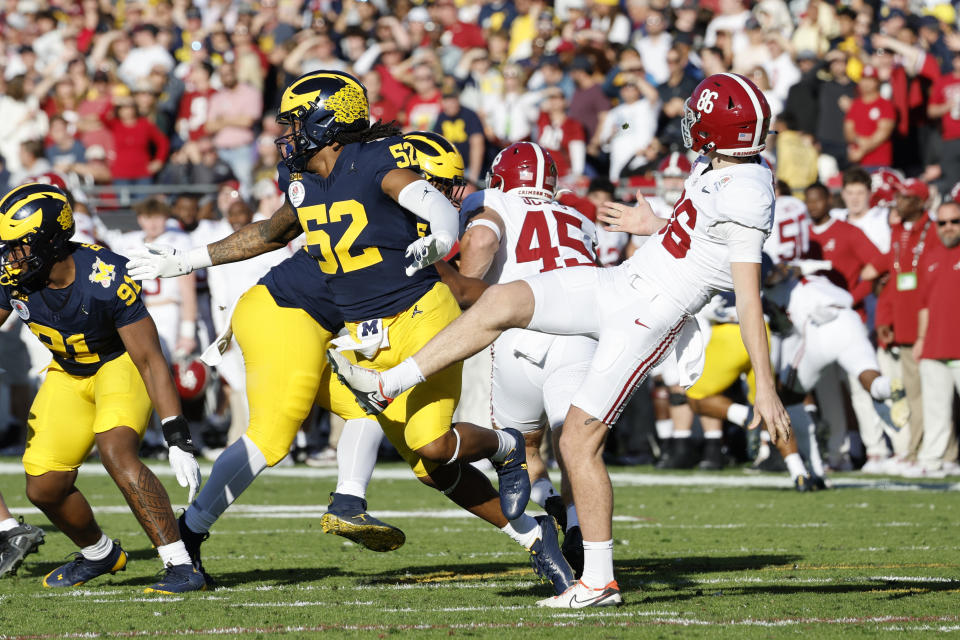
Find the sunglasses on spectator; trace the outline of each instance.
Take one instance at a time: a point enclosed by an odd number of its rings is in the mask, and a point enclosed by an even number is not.
[[[953,218],[955,219],[938,220],[937,223],[938,227],[943,227],[949,224],[954,225],[960,226],[960,218]]]

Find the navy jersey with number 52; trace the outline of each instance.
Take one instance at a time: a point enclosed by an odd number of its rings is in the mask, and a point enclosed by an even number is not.
[[[439,280],[439,273],[431,266],[407,277],[404,269],[413,261],[405,256],[406,247],[419,237],[418,224],[424,229],[427,224],[398,204],[381,190],[381,183],[387,173],[398,168],[417,168],[413,147],[398,136],[379,140],[345,145],[327,178],[309,172],[291,174],[283,163],[278,166],[280,187],[297,213],[306,236],[307,250],[318,262],[328,281],[333,298],[347,322],[392,316],[410,307]]]
[[[97,372],[102,365],[122,355],[126,350],[116,329],[149,317],[140,295],[140,285],[128,277],[125,270],[127,259],[97,245],[76,245],[72,255],[76,267],[75,282],[63,289],[44,289],[27,295],[16,293],[14,287],[0,281],[0,309],[11,310],[17,314],[44,345],[53,353],[54,360],[70,375],[89,376]]]

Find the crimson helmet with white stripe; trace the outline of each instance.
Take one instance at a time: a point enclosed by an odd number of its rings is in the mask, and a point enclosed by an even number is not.
[[[656,173],[661,176],[668,177],[686,177],[692,169],[692,164],[685,154],[674,151],[669,154],[661,160],[657,167]]]
[[[906,179],[903,173],[895,169],[884,167],[875,171],[870,174],[871,182],[871,192],[869,204],[870,207],[893,207],[896,203],[896,196],[901,190]]]
[[[695,89],[685,105],[682,129],[685,147],[704,155],[711,152],[726,156],[743,157],[755,155],[764,150],[771,118],[771,109],[762,92],[752,81],[742,75],[731,73],[718,73],[705,78]]]
[[[496,156],[490,171],[489,188],[498,189],[506,193],[515,193],[519,195],[547,199],[552,199],[556,190],[558,173],[556,165],[550,153],[537,144],[529,142],[517,142],[504,149]]]

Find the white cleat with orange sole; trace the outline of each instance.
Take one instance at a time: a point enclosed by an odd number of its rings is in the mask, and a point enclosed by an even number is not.
[[[589,607],[612,606],[619,606],[623,604],[619,587],[616,581],[612,581],[602,588],[598,589],[590,588],[579,579],[576,583],[559,595],[541,600],[537,602],[538,606],[553,608],[574,609]]]

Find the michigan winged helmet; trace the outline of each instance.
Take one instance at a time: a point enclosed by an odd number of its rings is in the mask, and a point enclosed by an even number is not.
[[[275,140],[284,162],[291,171],[303,171],[313,153],[336,142],[337,134],[362,131],[370,127],[368,101],[365,87],[354,77],[343,72],[322,70],[304,74],[292,82],[283,93],[277,119],[278,123],[290,127],[290,132]]]
[[[416,153],[416,160],[424,177],[446,196],[450,200],[457,205],[461,202],[466,183],[464,177],[464,160],[458,149],[444,137],[437,133],[425,131],[413,131],[403,135],[404,140],[412,145]]]
[[[55,263],[70,254],[70,241],[75,229],[73,212],[65,192],[54,186],[37,183],[29,183],[10,190],[0,201],[0,284],[14,286],[29,292],[45,287],[50,271]]]

